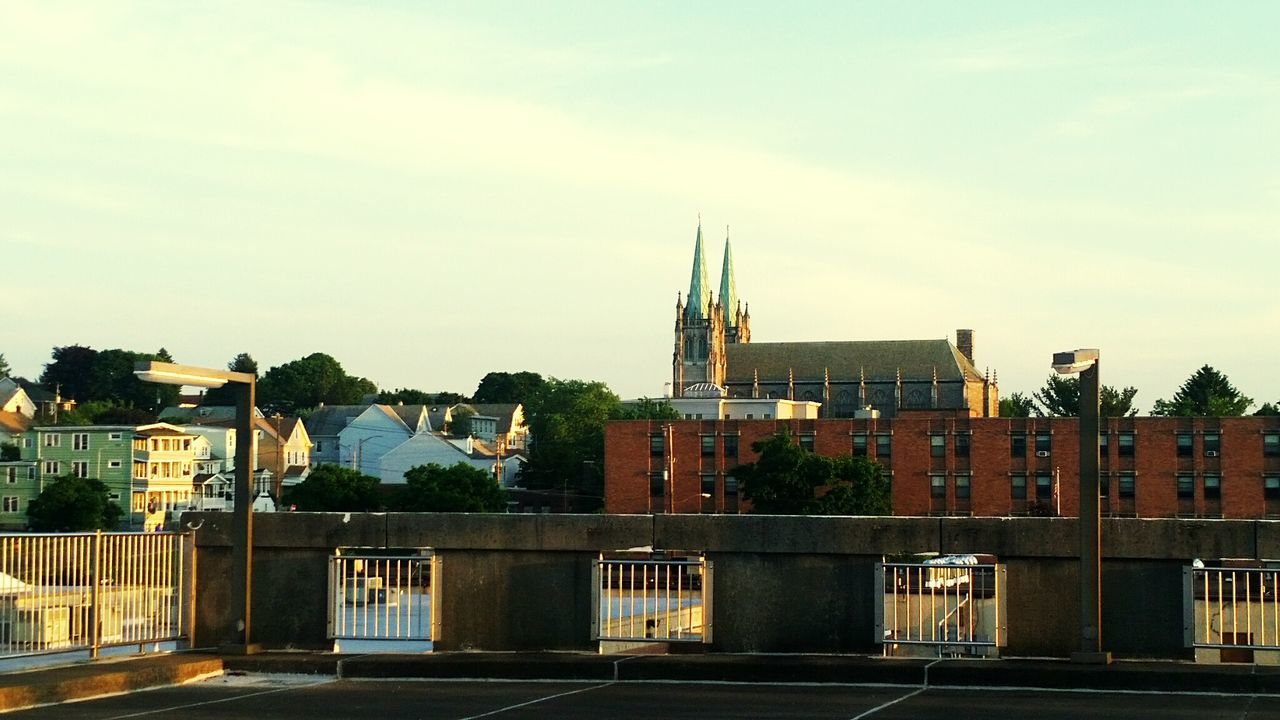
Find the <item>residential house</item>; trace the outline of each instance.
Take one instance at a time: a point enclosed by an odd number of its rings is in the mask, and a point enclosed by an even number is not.
[[[320,406],[304,422],[306,431],[313,444],[310,459],[312,467],[322,463],[333,463],[356,469],[368,475],[379,476],[382,456],[416,434],[426,433],[430,426],[411,406],[372,405]],[[404,419],[405,415],[415,420],[412,428]]]
[[[15,381],[9,378],[0,378],[0,413],[14,413],[30,419],[34,418],[37,410],[36,406],[24,388]]]
[[[489,404],[475,404],[471,405],[479,415],[496,418],[496,426],[494,437],[486,437],[477,433],[478,437],[488,442],[493,442],[512,452],[527,450],[529,430],[523,415],[523,406],[519,403],[493,403]]]
[[[137,427],[133,433],[132,492],[131,515],[142,513],[144,518],[143,529],[149,531],[157,529],[190,507],[194,487],[195,469],[194,444],[197,436],[169,423],[155,423]]]
[[[277,415],[270,418],[263,418],[256,421],[260,440],[258,446],[258,467],[269,469],[275,480],[272,491],[273,497],[280,498],[285,488],[298,484],[309,474],[312,443],[303,422],[295,417],[284,417]]]
[[[420,465],[435,464],[447,467],[461,462],[480,469],[493,476],[496,482],[505,486],[512,484],[523,459],[522,455],[500,453],[492,446],[471,438],[449,439],[438,433],[420,433],[414,435],[382,456],[378,476],[385,485],[405,484],[405,473]]]
[[[135,425],[101,425],[97,426],[33,426],[22,436],[21,460],[34,466],[34,481],[29,488],[5,487],[14,492],[7,504],[15,507],[12,512],[25,514],[27,504],[43,490],[46,483],[64,475],[98,479],[107,486],[110,499],[118,504],[128,517],[130,506],[129,498],[136,488],[146,487],[135,482],[133,468],[134,455],[133,444]]]

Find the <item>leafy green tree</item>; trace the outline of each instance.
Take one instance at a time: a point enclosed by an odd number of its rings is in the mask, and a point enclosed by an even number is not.
[[[383,506],[379,479],[339,465],[327,463],[316,466],[302,482],[288,490],[285,501],[296,505],[300,511],[326,512],[361,512],[378,510]]]
[[[377,387],[369,380],[348,375],[335,358],[323,353],[314,353],[305,357],[269,369],[258,383],[258,403],[269,412],[278,412],[285,415],[295,415],[302,411],[310,410],[322,403],[339,405],[360,403],[366,395],[377,395]]]
[[[844,515],[889,514],[891,510],[889,489],[878,464],[868,459],[845,456],[833,459],[803,450],[786,431],[753,443],[753,448],[759,455],[757,461],[736,467],[732,472],[737,479],[743,496],[752,503],[753,512],[761,514]]]
[[[11,368],[9,364],[2,353],[0,353],[0,378],[8,377],[11,373]]]
[[[112,530],[118,525],[123,515],[123,508],[110,500],[108,487],[98,479],[78,478],[73,475],[65,475],[54,479],[28,506],[27,513],[30,529],[41,532],[79,532],[93,530]]]
[[[464,407],[459,407],[452,412],[448,430],[450,434],[456,437],[465,438],[471,436],[473,432],[473,422],[474,412]]]
[[[75,345],[53,348],[52,363],[46,364],[39,383],[49,389],[59,391],[63,397],[72,398],[81,403],[103,401],[126,407],[134,407],[156,411],[166,406],[175,404],[180,393],[180,387],[144,382],[132,373],[138,361],[162,359],[160,353],[141,353],[119,349],[97,351],[87,347]]]
[[[435,402],[433,394],[414,389],[403,388],[393,391],[381,390],[378,394],[378,402],[382,404],[388,404],[392,405],[400,403],[407,405],[429,405]]]
[[[675,420],[680,419],[680,415],[667,399],[653,399],[645,397],[633,402],[621,406],[615,418],[625,420]]]
[[[1267,402],[1262,405],[1254,414],[1256,416],[1280,416],[1280,402],[1273,403]]]
[[[526,403],[546,387],[547,382],[540,374],[526,371],[514,372],[489,372],[481,380],[473,397],[473,403]]]
[[[434,463],[415,467],[405,473],[406,485],[395,497],[394,510],[410,512],[504,512],[507,507],[506,493],[499,487],[494,477],[483,470],[460,461],[453,466],[445,467]]]
[[[39,383],[50,390],[59,389],[63,397],[74,398],[82,403],[96,399],[91,391],[91,385],[98,352],[89,347],[77,345],[53,347],[50,363],[46,364],[39,378]]]
[[[578,498],[576,510],[593,511],[603,505],[603,483],[604,429],[606,421],[617,416],[622,401],[604,383],[550,378],[541,390],[524,399],[525,417],[530,430],[529,460],[521,465],[520,482],[530,489],[559,491],[566,499],[571,493]]]
[[[1080,381],[1078,377],[1054,374],[1049,376],[1044,387],[1033,395],[1040,406],[1040,413],[1053,417],[1078,417],[1080,413]],[[1112,386],[1102,385],[1099,395],[1100,417],[1129,417],[1136,416],[1138,411],[1132,404],[1137,392],[1136,388],[1128,387],[1118,390]]]
[[[211,406],[235,406],[236,388],[230,384],[210,389],[206,391],[202,400],[202,405]],[[248,373],[257,375],[258,369],[258,363],[249,353],[243,352],[236,355],[227,365],[227,369],[231,371]]]
[[[1029,417],[1036,413],[1037,409],[1032,398],[1020,392],[1013,392],[1008,396],[999,400],[999,417]]]
[[[1159,416],[1192,416],[1231,417],[1243,415],[1254,400],[1245,396],[1230,383],[1227,377],[1210,366],[1205,365],[1188,378],[1170,400],[1158,399],[1151,414]]]
[[[121,405],[113,401],[98,400],[76,405],[74,409],[60,413],[57,419],[57,425],[64,426],[91,425],[141,425],[155,422],[157,418],[156,414],[144,409]],[[177,424],[182,424],[186,420],[180,420]]]

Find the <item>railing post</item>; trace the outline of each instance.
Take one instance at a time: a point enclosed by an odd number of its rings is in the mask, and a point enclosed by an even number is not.
[[[181,541],[186,543],[189,555],[188,572],[186,573],[188,598],[186,632],[188,639],[188,647],[196,647],[196,635],[195,630],[196,624],[197,578],[197,555],[194,531],[188,531],[181,536]]]
[[[90,574],[91,581],[89,623],[90,638],[90,659],[98,659],[101,639],[101,630],[100,626],[101,614],[101,594],[102,530],[97,530],[92,538],[92,560]]]

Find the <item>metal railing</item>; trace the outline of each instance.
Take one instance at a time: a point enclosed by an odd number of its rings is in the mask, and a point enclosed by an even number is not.
[[[712,639],[711,604],[712,564],[702,557],[645,560],[607,559],[602,555],[593,564],[593,605],[596,609],[592,623],[592,635],[595,640],[610,642],[690,642],[710,643]]]
[[[7,657],[86,650],[95,658],[102,647],[169,642],[186,637],[186,624],[194,608],[189,554],[192,546],[189,533],[100,533],[86,534],[0,534],[0,657]]]
[[[1005,565],[991,563],[986,564],[951,561],[918,563],[876,563],[877,596],[881,599],[876,604],[876,641],[882,643],[886,654],[897,654],[904,645],[935,646],[937,653],[959,653],[980,654],[1007,644],[1007,618],[1005,606]]]
[[[1190,567],[1184,567],[1184,634],[1187,647],[1202,648],[1276,650],[1280,647],[1280,568],[1254,567]]]
[[[440,559],[425,549],[411,550],[412,554],[396,554],[389,550],[357,550],[338,550],[331,558],[329,572],[328,637],[335,640],[410,641],[434,641],[439,614],[439,593],[431,591],[439,576]]]

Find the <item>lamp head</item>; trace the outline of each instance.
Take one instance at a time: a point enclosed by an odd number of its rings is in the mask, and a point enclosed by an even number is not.
[[[1098,349],[1076,349],[1078,350],[1054,353],[1052,364],[1053,369],[1061,375],[1076,374],[1087,370],[1095,364],[1099,357]]]

